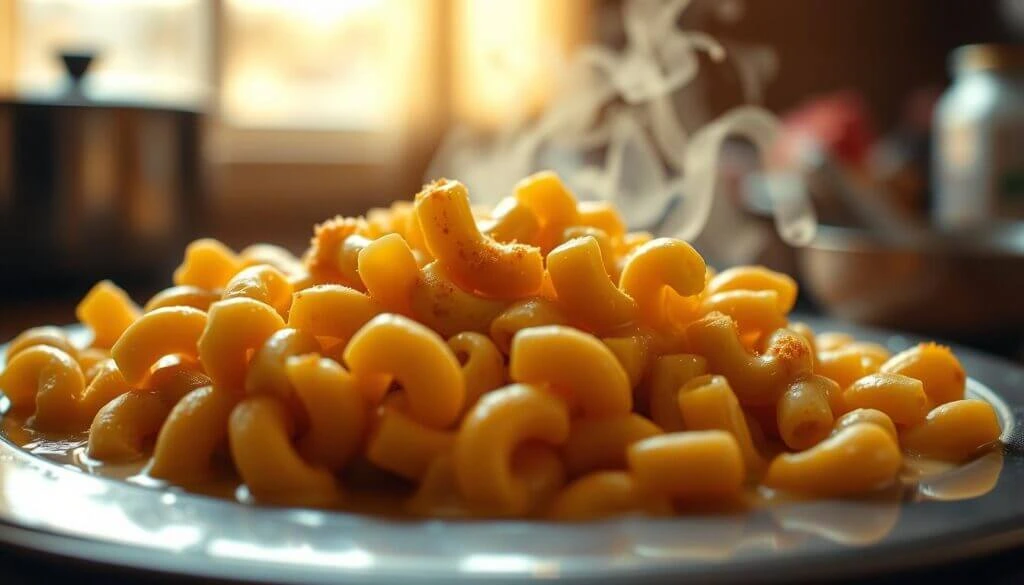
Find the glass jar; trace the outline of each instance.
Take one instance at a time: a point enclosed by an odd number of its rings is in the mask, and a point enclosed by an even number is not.
[[[933,219],[941,227],[959,227],[981,224],[993,219],[1024,218],[1024,46],[1002,45],[968,45],[955,50],[951,60],[954,82],[943,95],[935,111],[933,165],[935,192]]]

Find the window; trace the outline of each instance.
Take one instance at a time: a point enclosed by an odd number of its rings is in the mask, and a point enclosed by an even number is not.
[[[511,118],[532,113],[544,102],[555,83],[560,57],[582,36],[588,0],[214,0],[0,0],[0,34],[10,29],[11,43],[0,47],[0,87],[11,84],[19,93],[57,92],[67,83],[59,55],[62,50],[91,50],[98,55],[85,81],[87,95],[131,101],[181,102],[204,105],[209,112],[206,155],[216,164],[382,164],[400,157],[411,143],[417,151],[427,149],[453,120],[493,129]]]
[[[219,35],[220,91],[217,121],[212,133],[210,155],[219,162],[346,164],[379,164],[396,156],[420,117],[435,114],[431,73],[436,69],[436,8],[444,3],[415,0],[224,0],[220,15]]]
[[[64,87],[66,75],[58,54],[66,50],[96,52],[96,58],[85,81],[88,92],[91,97],[132,101],[193,102],[204,100],[209,92],[211,33],[206,3],[200,0],[92,0],[88,2],[69,0],[21,0],[7,7],[16,20],[11,61],[15,70],[11,76],[15,88],[21,93],[49,93]]]
[[[220,113],[223,124],[234,127],[274,129],[347,130],[382,130],[400,109],[403,96],[398,93],[402,79],[411,76],[415,54],[401,54],[403,47],[397,38],[409,32],[396,25],[395,13],[407,8],[407,2],[384,0],[228,0],[224,3]]]
[[[572,47],[583,34],[585,9],[579,0],[454,0],[453,26],[456,43],[451,50],[454,117],[475,126],[492,129],[500,127],[510,119],[533,114],[545,103],[556,84],[559,69]]]

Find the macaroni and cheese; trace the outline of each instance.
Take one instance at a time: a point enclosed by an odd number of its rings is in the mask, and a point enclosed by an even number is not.
[[[707,506],[735,505],[751,490],[816,497],[856,497],[892,486],[915,457],[963,463],[1000,441],[1000,423],[990,403],[965,397],[965,372],[948,348],[926,343],[892,356],[885,348],[789,321],[797,293],[794,279],[762,267],[737,267],[715,273],[688,242],[628,230],[616,210],[607,203],[578,202],[556,175],[547,171],[526,178],[490,212],[472,207],[466,188],[458,181],[440,180],[425,186],[412,203],[400,202],[357,218],[334,218],[317,227],[309,249],[301,258],[265,243],[237,252],[212,239],[189,244],[172,285],[140,306],[110,281],[100,282],[81,301],[76,316],[93,334],[91,343],[79,347],[58,327],[31,328],[9,343],[0,383],[15,418],[31,433],[88,434],[87,457],[108,464],[137,462],[148,477],[195,490],[228,477],[255,503],[359,509],[359,491],[387,491],[396,510],[419,516],[522,517],[579,520],[622,514],[669,515]]]

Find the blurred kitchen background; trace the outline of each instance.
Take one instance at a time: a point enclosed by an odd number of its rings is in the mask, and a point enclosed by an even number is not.
[[[303,251],[314,223],[336,214],[355,214],[415,193],[450,129],[486,138],[545,110],[557,93],[564,62],[582,46],[597,44],[619,51],[634,42],[619,0],[0,0],[0,339],[41,321],[70,322],[74,303],[96,279],[113,278],[142,300],[166,284],[186,242],[198,236],[213,236],[237,248],[261,240]],[[720,40],[728,53],[721,61],[699,54],[700,73],[676,102],[683,125],[694,128],[745,102],[760,105],[782,117],[784,128],[767,174],[748,143],[732,141],[719,159],[718,197],[730,210],[715,212],[699,245],[714,263],[761,262],[797,275],[805,291],[799,307],[804,311],[959,340],[1020,359],[1024,305],[1017,300],[1024,281],[1024,231],[1018,229],[1024,195],[1024,56],[1012,43],[1024,41],[1024,0],[694,0],[680,12],[666,11],[680,28],[704,30]],[[796,250],[782,243],[772,226],[767,184],[798,175],[812,196],[821,225],[811,246]],[[741,230],[751,235],[745,247],[732,246]],[[686,2],[648,0],[668,7]]]

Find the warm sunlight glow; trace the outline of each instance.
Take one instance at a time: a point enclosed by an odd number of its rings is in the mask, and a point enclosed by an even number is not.
[[[455,113],[460,120],[487,127],[497,127],[513,118],[535,112],[552,92],[559,65],[583,28],[580,2],[550,2],[543,0],[522,0],[515,2],[500,0],[455,0],[454,5],[454,40],[452,50]]]

